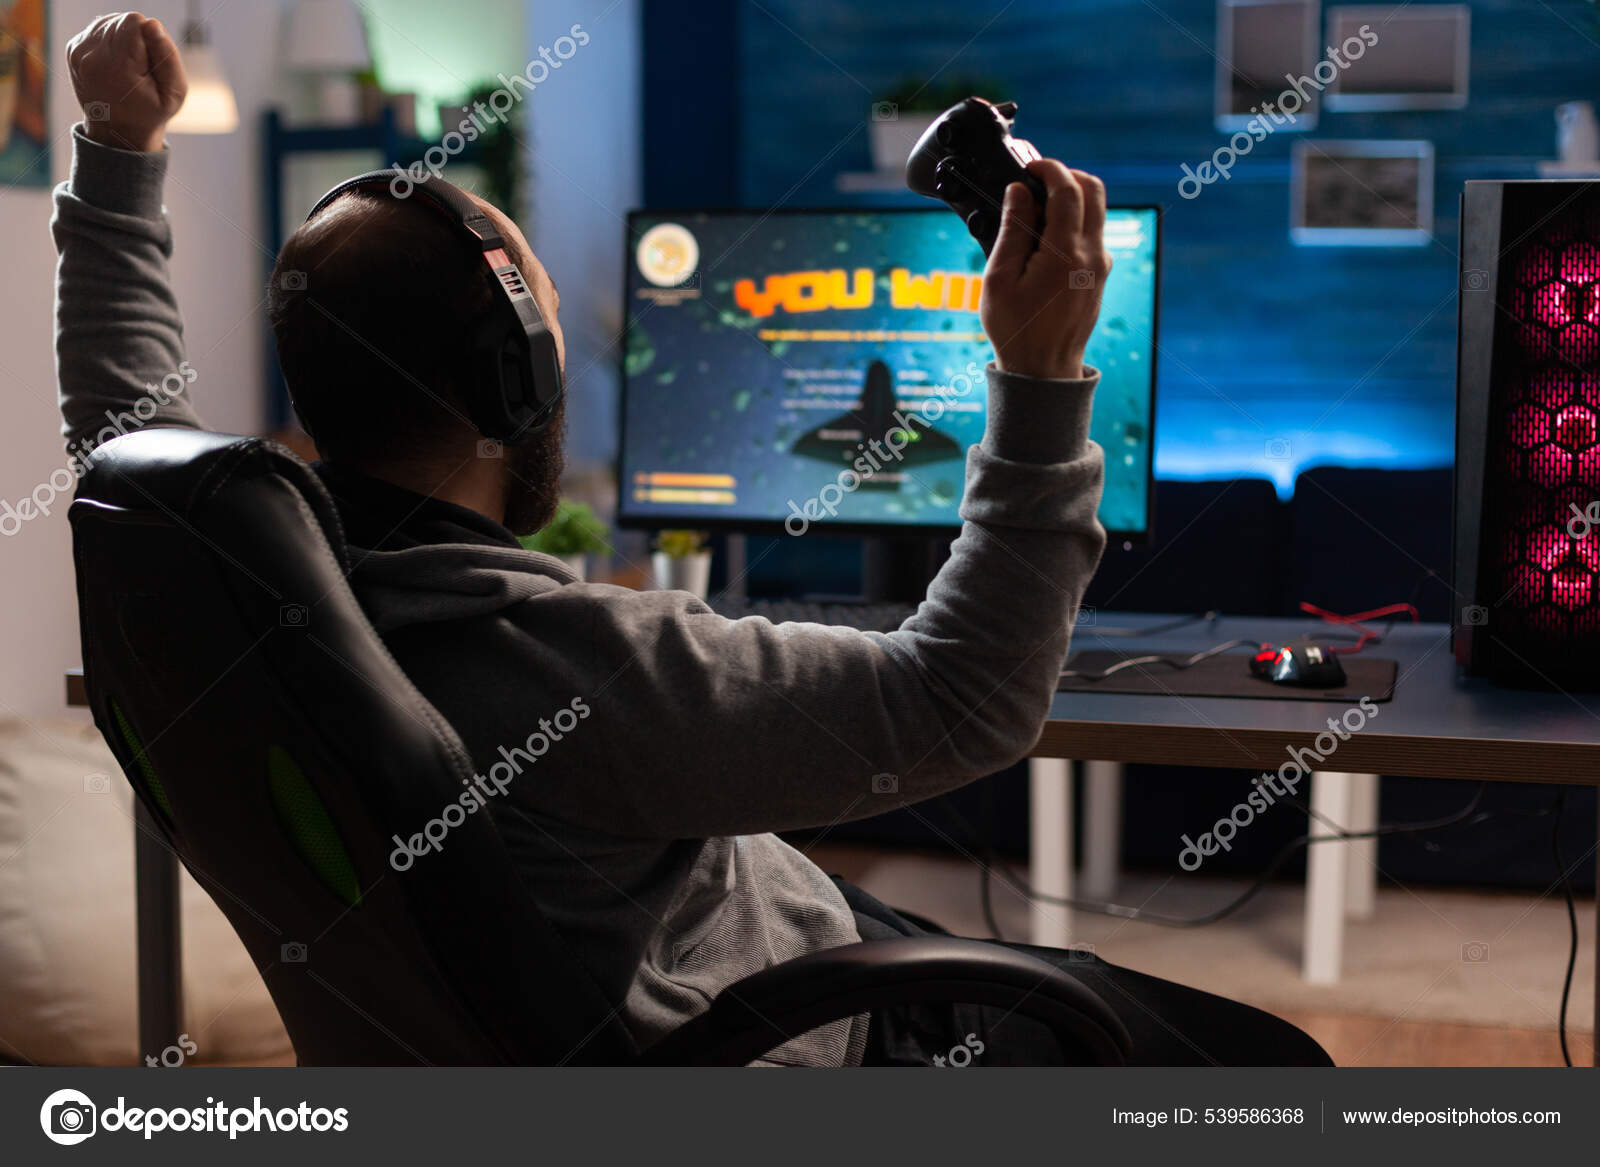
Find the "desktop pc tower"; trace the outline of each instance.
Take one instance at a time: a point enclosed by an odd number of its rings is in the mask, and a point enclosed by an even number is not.
[[[1462,199],[1457,387],[1453,646],[1459,665],[1500,685],[1600,689],[1600,346],[1600,182],[1596,181],[1469,181]]]

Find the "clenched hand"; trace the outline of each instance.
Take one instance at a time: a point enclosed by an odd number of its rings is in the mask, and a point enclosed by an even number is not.
[[[1051,158],[1031,162],[1026,169],[1044,183],[1047,193],[1043,228],[1037,230],[1038,204],[1023,182],[1014,182],[1006,189],[1001,229],[985,270],[980,310],[983,327],[996,352],[998,369],[1037,378],[1074,379],[1081,377],[1085,348],[1098,316],[1104,283],[1112,265],[1103,243],[1106,209],[1105,186],[1094,175],[1069,169]]]
[[[160,21],[135,13],[126,12],[98,17],[68,42],[67,57],[69,73],[77,99],[84,111],[86,132],[93,141],[120,149],[138,151],[161,150],[166,126],[182,105],[189,88],[177,46]]]

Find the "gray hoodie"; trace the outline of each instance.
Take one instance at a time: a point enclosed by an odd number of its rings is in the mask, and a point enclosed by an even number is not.
[[[814,625],[724,619],[691,595],[581,583],[556,559],[522,550],[503,528],[472,511],[333,469],[323,474],[343,512],[398,516],[385,535],[351,524],[352,588],[397,661],[463,738],[528,890],[613,1002],[638,1043],[647,1046],[705,1007],[726,985],[776,962],[859,939],[852,914],[826,874],[771,832],[830,826],[938,795],[1014,763],[1034,745],[1048,710],[1078,604],[1105,542],[1097,517],[1103,456],[1087,436],[1095,373],[1078,382],[1038,382],[990,371],[987,435],[968,455],[961,534],[916,614],[890,635]],[[74,453],[131,424],[200,426],[189,392],[232,372],[188,367],[168,267],[172,238],[161,200],[167,153],[131,154],[91,143],[75,128],[72,177],[55,192],[58,372],[65,434]],[[766,1060],[780,1064],[841,1065],[860,1061],[867,1020],[858,1016],[794,1037]]]

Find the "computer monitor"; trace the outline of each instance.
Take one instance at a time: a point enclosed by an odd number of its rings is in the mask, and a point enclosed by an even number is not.
[[[750,533],[949,533],[958,527],[966,450],[985,431],[986,366],[994,354],[978,320],[984,254],[948,209],[633,212],[629,217],[619,461],[619,523],[630,527],[734,529]],[[1102,372],[1091,433],[1105,450],[1106,474],[1100,518],[1113,537],[1141,542],[1150,532],[1158,262],[1158,210],[1152,206],[1110,209],[1105,237],[1114,262],[1086,359]]]

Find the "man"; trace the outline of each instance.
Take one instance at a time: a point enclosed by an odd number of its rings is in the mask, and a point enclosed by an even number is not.
[[[490,811],[539,905],[606,993],[641,1047],[657,1041],[742,976],[807,952],[916,929],[887,908],[827,875],[771,833],[864,817],[941,793],[1010,765],[1030,749],[1046,716],[1081,593],[1100,556],[1101,451],[1087,439],[1095,372],[1082,364],[1109,261],[1102,244],[1105,192],[1094,177],[1043,161],[1032,168],[1050,191],[1042,237],[1034,244],[1035,205],[1020,183],[1006,193],[1006,222],[985,274],[981,321],[996,346],[985,440],[969,457],[961,535],[917,614],[893,634],[719,617],[690,595],[581,584],[555,559],[521,550],[515,538],[549,520],[561,466],[560,422],[513,451],[485,445],[465,415],[459,341],[495,293],[480,263],[437,213],[383,193],[343,195],[293,234],[280,254],[267,300],[287,385],[325,460],[317,469],[338,506],[355,561],[350,584],[399,664],[462,736],[478,772],[515,774]],[[67,47],[73,85],[91,119],[74,130],[73,176],[56,194],[59,365],[66,436],[77,449],[185,359],[167,267],[171,235],[161,208],[165,125],[184,100],[185,80],[175,45],[158,22],[124,13],[95,21]],[[1091,960],[1072,964],[1127,1020],[1140,1061],[1319,1061],[1320,1051],[1299,1033],[1256,1011]],[[990,1061],[1041,1061],[1058,1052],[1048,1034],[1017,1019],[925,1007],[845,1020],[794,1036],[766,1059],[781,1064],[928,1063],[974,1032],[989,1038]],[[485,203],[560,345],[557,290],[514,223]],[[143,408],[147,424],[199,426],[184,387]]]

